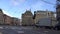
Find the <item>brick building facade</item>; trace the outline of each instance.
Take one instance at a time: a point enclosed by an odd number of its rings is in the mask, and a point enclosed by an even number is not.
[[[3,13],[2,9],[0,9],[0,24],[3,25],[3,24],[8,25],[16,25],[14,24],[20,25],[20,19],[13,17],[11,17]]]
[[[5,14],[4,15],[4,24],[9,25],[13,25],[11,24],[12,20],[11,17]]]
[[[0,9],[0,24],[3,24],[4,22],[3,15],[4,15],[2,11],[2,9]]]

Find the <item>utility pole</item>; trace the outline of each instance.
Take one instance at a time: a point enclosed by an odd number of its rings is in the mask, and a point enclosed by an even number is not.
[[[56,9],[57,17],[56,15],[57,19],[57,20],[60,24],[60,0],[57,0],[56,5]]]
[[[60,31],[60,0],[56,0],[56,12],[57,16],[56,16],[58,23],[56,26],[58,31],[59,29]]]

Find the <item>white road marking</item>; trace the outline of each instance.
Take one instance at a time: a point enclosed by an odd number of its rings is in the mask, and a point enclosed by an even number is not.
[[[19,33],[24,33],[24,31],[16,31]]]
[[[44,32],[37,32],[41,34],[47,34]]]
[[[15,28],[10,28],[13,29],[17,29]]]
[[[43,34],[46,34],[50,31],[44,31]]]
[[[47,34],[45,33],[40,33],[43,34]]]
[[[0,29],[3,29],[3,27],[0,27]]]
[[[43,31],[46,32],[50,32],[48,31]]]
[[[13,28],[15,27],[11,28],[12,29],[17,29],[22,30],[22,28]]]
[[[22,29],[34,29],[32,28],[22,27]]]

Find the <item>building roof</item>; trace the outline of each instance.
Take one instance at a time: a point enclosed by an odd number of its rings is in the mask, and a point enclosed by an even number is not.
[[[0,9],[0,12],[2,12],[2,9]]]
[[[25,10],[27,11],[23,14],[28,14],[28,15],[33,13],[29,10]]]
[[[1,9],[0,9],[1,12],[3,10]]]

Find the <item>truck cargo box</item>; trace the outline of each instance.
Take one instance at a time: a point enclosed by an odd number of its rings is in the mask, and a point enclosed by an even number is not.
[[[50,18],[43,18],[39,19],[39,21],[35,24],[38,26],[51,26],[52,25],[51,20]]]

